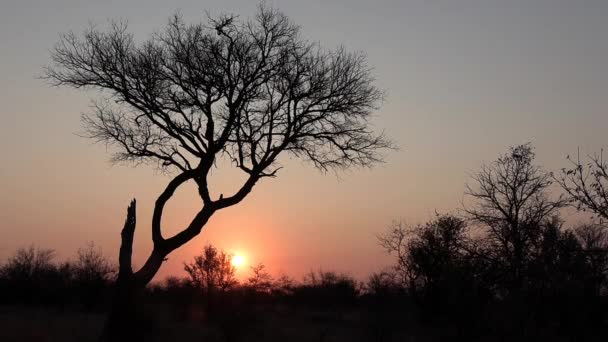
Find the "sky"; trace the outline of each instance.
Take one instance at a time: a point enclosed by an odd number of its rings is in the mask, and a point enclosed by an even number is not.
[[[608,146],[608,0],[381,0],[373,1],[351,0],[267,0],[302,27],[303,36],[330,49],[342,45],[348,50],[365,52],[376,77],[376,85],[389,94],[374,118],[374,126],[392,138],[400,149],[386,154],[386,162],[371,169],[354,169],[338,174],[320,172],[302,161],[287,159],[277,178],[262,181],[242,203],[215,215],[195,240],[171,254],[156,279],[172,274],[183,275],[183,264],[209,243],[246,257],[249,264],[263,262],[273,274],[284,273],[298,277],[311,270],[336,270],[361,278],[390,264],[392,259],[379,247],[376,238],[394,220],[402,219],[411,224],[422,223],[438,212],[453,212],[461,206],[463,191],[471,173],[513,145],[530,142],[536,147],[538,164],[553,172],[567,165],[566,154],[593,153]],[[32,244],[56,250],[59,258],[68,258],[92,240],[111,258],[116,259],[122,225],[130,198],[138,199],[138,224],[134,247],[134,264],[141,265],[151,249],[150,224],[153,203],[170,178],[149,167],[114,166],[109,162],[110,150],[78,136],[81,115],[100,93],[51,87],[39,77],[61,32],[80,32],[91,23],[102,26],[110,19],[126,19],[137,40],[163,28],[171,14],[180,11],[188,22],[204,20],[205,14],[234,13],[244,18],[254,15],[257,2],[249,0],[196,1],[90,0],[1,0],[0,5],[0,231],[0,261],[19,247]],[[163,221],[165,237],[187,224],[200,205],[194,187],[180,190],[169,204]],[[213,174],[219,187],[234,186],[234,171],[222,170]]]

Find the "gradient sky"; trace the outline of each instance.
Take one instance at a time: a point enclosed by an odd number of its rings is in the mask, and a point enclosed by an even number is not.
[[[435,211],[445,212],[459,208],[467,175],[514,144],[533,142],[539,162],[552,171],[566,165],[565,155],[576,151],[593,152],[608,146],[608,0],[575,0],[462,0],[322,1],[268,0],[303,28],[304,36],[329,48],[342,44],[349,49],[365,51],[377,77],[377,85],[389,94],[374,123],[395,140],[401,150],[387,154],[386,163],[369,170],[352,170],[341,175],[323,174],[297,160],[286,160],[278,178],[262,181],[245,201],[214,216],[199,237],[171,255],[158,276],[182,273],[182,263],[209,242],[227,250],[245,254],[251,263],[264,262],[273,273],[284,272],[297,277],[314,268],[333,269],[361,277],[391,262],[374,239],[395,218],[418,224],[430,218]],[[127,18],[136,37],[143,38],[166,24],[168,16],[179,9],[189,22],[204,19],[204,11],[236,13],[244,17],[253,15],[257,2],[249,0],[196,1],[124,0],[117,1],[53,0],[1,0],[0,5],[0,221],[0,261],[20,246],[33,244],[56,249],[60,257],[67,258],[88,241],[94,241],[115,259],[126,208],[131,197],[138,198],[138,224],[135,243],[135,263],[140,266],[151,247],[149,226],[152,204],[169,179],[147,167],[111,166],[107,149],[77,136],[80,115],[98,93],[50,87],[38,77],[60,32],[81,31],[91,22],[101,26],[111,18]],[[169,205],[165,220],[165,236],[186,224],[200,205],[193,188],[181,191]],[[214,178],[220,186],[230,187],[235,173],[222,171]]]

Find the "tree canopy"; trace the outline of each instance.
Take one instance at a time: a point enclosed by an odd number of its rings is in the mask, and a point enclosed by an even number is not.
[[[73,33],[64,34],[51,53],[52,63],[46,69],[46,77],[53,85],[101,90],[104,96],[94,102],[93,111],[82,116],[86,136],[114,147],[113,162],[152,163],[168,173],[177,173],[156,201],[152,221],[153,255],[144,266],[143,284],[149,281],[166,255],[198,235],[214,212],[241,202],[260,179],[275,176],[280,168],[279,155],[288,154],[305,159],[321,170],[340,169],[356,166],[370,166],[382,160],[382,151],[393,146],[382,133],[375,133],[369,121],[373,112],[378,109],[384,93],[376,87],[364,54],[348,52],[343,48],[328,50],[301,37],[299,27],[277,10],[261,5],[253,19],[241,20],[236,16],[222,15],[202,23],[188,24],[178,15],[171,16],[167,27],[138,44],[125,23],[115,22],[105,31],[92,27],[81,35]],[[169,239],[162,235],[161,218],[165,205],[177,188],[189,181],[196,183],[203,206],[188,226]],[[215,197],[210,189],[209,175],[225,157],[246,175],[235,193]]]

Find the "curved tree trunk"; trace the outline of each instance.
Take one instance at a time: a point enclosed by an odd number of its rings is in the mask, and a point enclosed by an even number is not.
[[[172,251],[186,243],[199,234],[202,228],[217,209],[223,207],[213,204],[205,205],[193,219],[189,226],[181,232],[169,239],[163,239],[160,230],[160,221],[153,219],[153,240],[154,246],[150,255],[144,264],[137,272],[133,272],[131,260],[134,236],[136,225],[136,202],[134,198],[128,207],[126,220],[121,233],[121,244],[119,254],[119,272],[115,286],[111,308],[100,340],[105,342],[114,341],[133,341],[142,339],[138,332],[142,330],[138,322],[142,312],[139,300],[142,296],[146,286],[153,278],[160,268],[167,255]],[[156,204],[155,212],[161,212],[166,201],[177,187],[188,179],[178,177],[176,181],[171,183]],[[248,193],[255,182],[250,182],[248,187],[230,201],[240,200]]]

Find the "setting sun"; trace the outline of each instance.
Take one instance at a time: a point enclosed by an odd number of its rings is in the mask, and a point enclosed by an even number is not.
[[[232,265],[236,267],[237,268],[241,268],[246,264],[246,260],[244,256],[239,254],[235,255],[234,255],[231,261]]]

